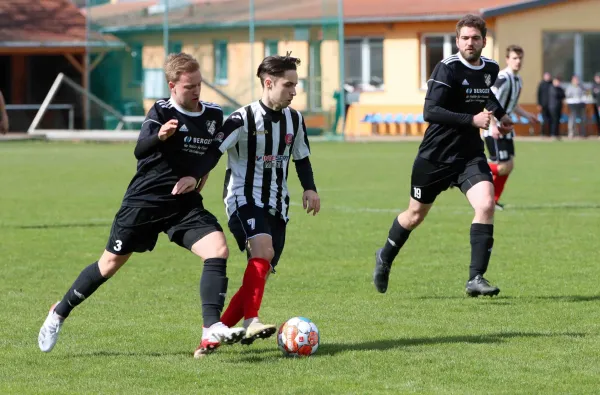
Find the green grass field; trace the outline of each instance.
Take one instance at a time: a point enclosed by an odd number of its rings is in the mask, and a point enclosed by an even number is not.
[[[599,286],[600,268],[600,179],[599,142],[534,143],[518,141],[516,170],[509,180],[503,198],[508,210],[497,214],[494,250],[487,277],[503,291],[494,299],[472,299],[463,295],[470,255],[469,230],[472,214],[466,199],[454,188],[441,196],[421,228],[414,232],[396,261],[387,295],[377,294],[371,282],[374,252],[384,241],[394,216],[407,205],[411,167],[418,143],[313,143],[313,165],[322,200],[322,212],[314,218],[301,212],[299,184],[293,172],[290,176],[293,204],[286,248],[277,274],[269,279],[262,309],[263,320],[278,324],[296,315],[308,316],[320,327],[322,343],[318,353],[309,359],[283,359],[273,338],[250,346],[223,347],[211,357],[196,361],[191,356],[202,334],[198,288],[201,260],[161,236],[154,252],[134,256],[127,265],[69,317],[55,349],[47,355],[39,351],[36,336],[51,303],[59,300],[83,267],[98,259],[105,245],[113,217],[134,170],[133,144],[0,143],[0,296],[0,394],[54,393],[83,393],[346,394],[394,393],[471,394],[597,393],[600,386]],[[220,194],[224,160],[210,178],[205,193],[206,206],[226,223]],[[226,230],[231,249],[229,264],[230,297],[239,286],[246,262]]]

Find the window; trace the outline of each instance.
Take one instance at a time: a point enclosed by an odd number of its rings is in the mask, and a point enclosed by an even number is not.
[[[144,78],[143,91],[143,95],[144,99],[155,99],[166,98],[170,96],[165,78],[164,69],[143,69]]]
[[[143,60],[142,54],[143,48],[142,44],[136,43],[131,45],[132,69],[132,79],[131,83],[139,85],[143,83],[144,79]]]
[[[578,74],[584,82],[588,82],[592,80],[595,73],[600,71],[600,55],[597,50],[600,43],[600,32],[580,33],[582,32],[545,32],[543,38],[543,61],[544,71],[547,71],[554,75],[560,75],[565,82],[569,81],[572,75]]]
[[[228,70],[227,47],[227,41],[218,41],[214,43],[215,79],[215,83],[221,85],[226,85],[228,82]]]
[[[276,55],[278,54],[278,41],[276,40],[267,40],[264,45],[265,51],[264,56],[266,57]]]
[[[426,82],[430,77],[437,63],[453,54],[458,52],[458,47],[456,46],[455,33],[450,34],[438,35],[426,34],[421,37],[421,48],[420,52],[421,60],[421,86],[426,88]]]
[[[176,53],[181,53],[182,49],[182,43],[179,41],[171,42],[170,40],[169,45],[169,54],[174,54],[172,53],[178,54]]]
[[[345,78],[348,83],[366,90],[382,89],[384,81],[383,62],[383,39],[377,38],[365,38],[361,39],[347,39],[344,44],[345,60]]]

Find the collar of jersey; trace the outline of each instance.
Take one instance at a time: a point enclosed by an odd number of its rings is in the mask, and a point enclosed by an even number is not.
[[[464,59],[459,51],[457,54],[460,61],[467,67],[474,70],[480,70],[484,68],[485,67],[485,63],[484,59],[480,57],[481,63],[482,64],[478,66],[474,66]]]
[[[283,112],[283,110],[276,111],[268,107],[260,100],[259,99],[259,103],[264,112],[264,115],[271,119],[273,121],[277,122],[281,119]]]
[[[202,110],[198,112],[191,112],[184,109],[180,106],[171,98],[170,98],[168,102],[179,112],[188,116],[194,117],[198,117],[202,115],[205,110],[205,106],[199,101],[199,105],[203,106],[202,107]]]

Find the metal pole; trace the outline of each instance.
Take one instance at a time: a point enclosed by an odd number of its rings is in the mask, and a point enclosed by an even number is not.
[[[249,32],[250,52],[251,50],[250,59],[250,79],[251,83],[250,88],[251,95],[250,96],[252,102],[254,100],[255,90],[255,84],[254,69],[255,65],[254,52],[255,30],[255,9],[254,0],[249,0]]]
[[[87,93],[91,92],[90,75],[90,66],[89,41],[90,36],[89,32],[90,28],[90,7],[89,0],[86,0],[85,6],[86,10],[85,46],[84,65],[84,71],[85,75],[83,77],[85,82],[84,86],[87,92]],[[90,104],[89,95],[86,93],[84,101],[84,111],[85,129],[90,129]]]
[[[345,132],[345,92],[344,88],[345,76],[345,58],[344,45],[345,41],[344,36],[344,13],[343,0],[338,0],[338,23],[339,67],[340,72],[339,73],[340,77],[339,82],[340,97],[338,105],[340,106],[341,122],[341,130],[342,138],[344,138]]]
[[[163,42],[165,57],[165,61],[169,54],[169,0],[163,0],[164,7],[163,14]]]

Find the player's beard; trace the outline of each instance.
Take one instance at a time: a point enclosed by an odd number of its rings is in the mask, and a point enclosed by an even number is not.
[[[483,48],[482,48],[478,50],[474,50],[474,52],[470,54],[468,52],[464,51],[460,51],[462,56],[466,61],[470,62],[474,62],[479,60],[480,59]]]

